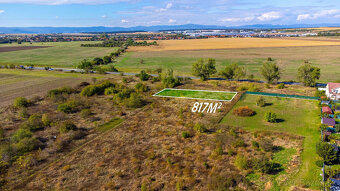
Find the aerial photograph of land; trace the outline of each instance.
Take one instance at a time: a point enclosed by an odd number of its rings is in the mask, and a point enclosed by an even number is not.
[[[221,0],[215,1],[191,0],[25,0],[0,0],[0,190],[41,191],[187,191],[340,191],[340,3],[332,0],[290,1]]]

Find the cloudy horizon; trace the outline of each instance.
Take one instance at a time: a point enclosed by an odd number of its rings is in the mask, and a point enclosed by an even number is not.
[[[148,26],[159,25],[172,25],[195,24],[207,25],[234,26],[260,24],[288,25],[295,24],[321,24],[319,23],[340,24],[340,4],[330,0],[310,0],[307,5],[303,0],[288,0],[281,2],[258,0],[216,0],[213,2],[209,2],[201,0],[135,0],[99,0],[95,1],[91,0],[0,0],[0,27],[43,27],[47,26],[58,27],[86,27],[95,26],[118,27]]]

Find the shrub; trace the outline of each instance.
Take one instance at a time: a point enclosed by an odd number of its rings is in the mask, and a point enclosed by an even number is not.
[[[261,90],[254,84],[250,84],[248,88],[248,91],[254,92],[258,92]]]
[[[274,150],[274,146],[271,140],[267,139],[262,139],[259,143],[260,148],[264,151],[266,152],[270,152]]]
[[[314,95],[316,97],[321,97],[326,96],[325,93],[325,91],[321,91],[317,90]]]
[[[41,116],[37,114],[34,114],[30,116],[28,120],[21,125],[21,128],[28,129],[31,131],[36,131],[44,128],[44,124],[42,123]]]
[[[162,79],[162,83],[164,88],[172,88],[177,86],[181,84],[181,79],[177,77],[174,77],[173,72],[172,68],[171,70],[170,68],[166,73]]]
[[[248,87],[246,86],[239,86],[238,88],[237,86],[237,91],[244,91],[248,90]]]
[[[240,139],[235,140],[232,144],[232,146],[236,148],[239,147],[245,147],[246,145],[244,141],[245,140],[238,138]]]
[[[182,137],[185,138],[185,139],[190,137],[190,133],[186,131],[183,131],[182,133]]]
[[[277,122],[277,117],[276,113],[269,111],[267,111],[264,116],[265,121],[268,122],[273,123]]]
[[[148,90],[148,88],[145,84],[141,83],[137,83],[135,86],[136,91],[139,92],[147,92]]]
[[[67,113],[67,114],[76,112],[78,111],[80,106],[81,106],[81,104],[78,100],[72,99],[64,103],[58,105],[58,106],[57,110],[61,112]]]
[[[29,103],[27,99],[23,97],[19,97],[15,99],[14,102],[13,106],[16,108],[28,107],[29,105]]]
[[[59,129],[60,133],[66,133],[70,131],[73,131],[77,129],[76,125],[71,121],[65,121]]]
[[[277,88],[280,89],[284,89],[285,88],[285,84],[283,83],[281,83],[277,85]]]
[[[336,163],[337,159],[337,153],[334,149],[333,146],[326,142],[320,142],[316,144],[316,151],[319,156],[324,159],[324,161],[327,165],[331,165]]]
[[[245,170],[248,169],[249,165],[248,167],[248,162],[246,157],[245,156],[241,154],[237,154],[236,158],[235,159],[234,165],[239,169],[241,170]]]
[[[106,88],[111,87],[115,87],[115,84],[112,83],[108,81],[105,81],[99,84],[94,85],[90,85],[86,87],[81,91],[80,95],[82,96],[89,97],[95,95],[99,95],[104,93]]]
[[[12,135],[11,140],[16,143],[23,139],[24,138],[32,137],[32,132],[30,130],[26,129],[23,129],[21,128],[19,129]]]
[[[17,143],[13,145],[16,149],[19,155],[22,155],[26,153],[34,150],[38,148],[39,144],[39,141],[34,137],[26,137],[22,139]]]
[[[323,160],[318,160],[315,162],[316,166],[321,167],[323,167],[323,162],[324,164]]]
[[[202,124],[198,123],[197,122],[194,126],[194,130],[197,132],[202,133],[206,132],[207,130]]]
[[[6,138],[5,137],[4,129],[0,127],[0,139]]]
[[[80,114],[82,118],[87,118],[92,115],[92,113],[90,109],[83,109],[80,113]]]
[[[150,75],[148,74],[143,70],[138,74],[137,75],[138,78],[139,76],[140,80],[145,81],[147,81],[150,77]]]
[[[254,170],[259,172],[268,174],[272,173],[275,169],[274,163],[272,162],[266,157],[262,155],[261,156],[252,160],[252,166]]]
[[[113,87],[109,87],[105,89],[104,94],[107,95],[112,95],[118,93],[118,90],[117,92],[116,88]]]
[[[256,99],[256,104],[257,106],[264,107],[266,103],[264,98],[261,96]]]
[[[258,142],[254,141],[252,141],[252,146],[255,148],[259,148],[260,146]]]
[[[227,151],[228,156],[234,156],[236,153],[233,149],[229,148]]]
[[[51,122],[51,121],[50,117],[46,114],[43,114],[41,120],[44,126],[50,126]]]
[[[233,114],[239,116],[243,117],[252,116],[256,113],[255,112],[247,106],[244,106],[237,108],[233,110]]]
[[[29,117],[29,114],[26,108],[21,108],[19,112],[19,116],[22,118],[24,118],[24,119]]]
[[[68,86],[66,86],[58,89],[54,89],[49,91],[48,94],[49,97],[52,98],[58,95],[65,94],[71,94],[76,92],[75,89],[72,88]]]
[[[143,106],[144,105],[144,101],[138,94],[134,93],[132,93],[128,99],[127,98],[127,102],[126,105],[131,108],[138,108]]]

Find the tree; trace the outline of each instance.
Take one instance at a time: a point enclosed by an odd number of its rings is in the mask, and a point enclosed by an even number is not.
[[[95,58],[94,58],[92,62],[94,66],[95,65],[103,65],[104,63],[103,59],[98,57],[97,57]]]
[[[172,88],[177,86],[180,85],[181,81],[178,77],[174,77],[173,72],[173,70],[172,69],[168,69],[166,73],[162,79],[162,83],[165,89],[166,88]]]
[[[92,69],[93,67],[92,63],[85,59],[83,60],[82,60],[78,66],[79,69],[82,69],[87,70],[85,69],[89,70],[87,69]]]
[[[109,56],[104,56],[103,59],[104,64],[107,64],[111,62],[111,57]]]
[[[205,64],[203,59],[199,59],[196,63],[193,64],[192,68],[192,72],[194,76],[200,77],[201,80],[206,80],[208,79],[210,75],[215,74],[217,72],[215,66],[215,59],[209,58]]]
[[[242,67],[235,63],[234,63],[230,65],[227,65],[225,69],[221,72],[221,75],[227,79],[237,79],[237,80],[245,77],[246,75],[246,71],[244,67]]]
[[[329,165],[334,164],[337,160],[337,153],[334,149],[333,146],[328,143],[324,142],[318,142],[316,146],[316,151],[318,155],[322,158],[323,158],[324,162]]]
[[[256,104],[257,106],[264,107],[266,103],[264,98],[261,96],[256,99]]]
[[[150,75],[148,74],[143,70],[140,72],[141,73],[136,75],[141,79],[139,80],[146,81],[150,78]]]
[[[267,122],[274,123],[277,121],[277,117],[276,113],[269,111],[267,111],[264,116],[264,118]]]
[[[300,67],[299,66],[298,73],[298,77],[301,82],[306,86],[314,87],[316,84],[316,79],[317,81],[320,77],[320,68],[314,67],[307,63]]]
[[[281,73],[280,69],[275,63],[271,63],[267,62],[268,63],[264,63],[261,69],[261,73],[263,76],[267,81],[270,84],[280,79],[280,75]]]

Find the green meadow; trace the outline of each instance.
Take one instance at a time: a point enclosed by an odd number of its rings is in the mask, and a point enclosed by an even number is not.
[[[236,127],[240,127],[253,132],[258,131],[281,132],[295,134],[295,135],[304,136],[303,149],[301,156],[301,162],[298,173],[293,175],[282,185],[277,185],[283,190],[288,190],[289,187],[295,185],[302,187],[307,187],[313,189],[320,189],[321,183],[321,168],[317,167],[315,163],[319,158],[316,152],[316,144],[320,139],[319,127],[320,123],[319,109],[317,105],[317,101],[271,97],[264,97],[268,104],[264,107],[256,106],[256,100],[259,96],[249,95],[244,95],[234,107],[233,109],[242,106],[247,106],[257,113],[251,117],[238,117],[229,112],[220,123]],[[277,113],[280,123],[268,123],[264,121],[264,115],[266,111],[271,111]],[[282,160],[287,157],[274,156],[274,160]],[[287,151],[287,155],[293,151]]]

